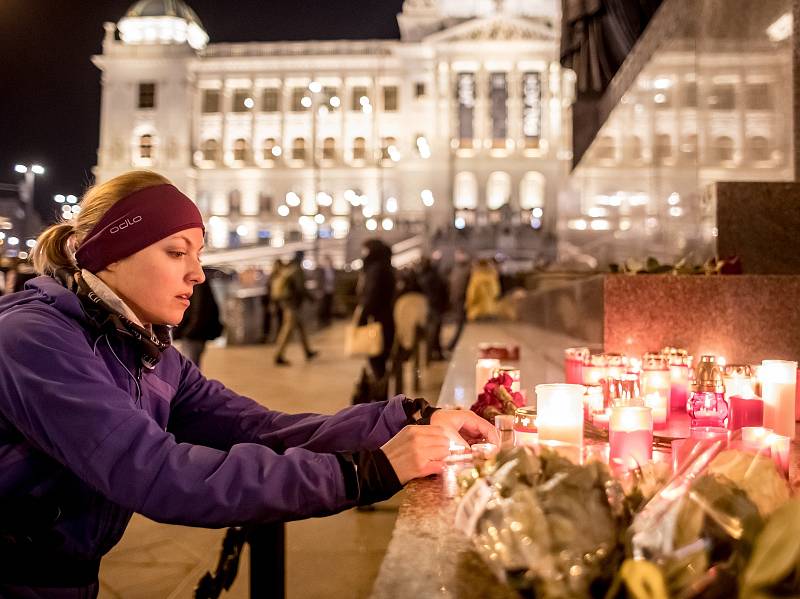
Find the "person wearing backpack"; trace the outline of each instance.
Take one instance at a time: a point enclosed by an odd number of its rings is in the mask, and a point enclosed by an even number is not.
[[[302,266],[303,252],[299,250],[290,264],[282,270],[280,277],[276,284],[276,298],[280,303],[283,315],[283,322],[277,340],[277,348],[274,361],[277,366],[287,366],[291,364],[285,357],[285,352],[292,335],[295,330],[297,331],[307,360],[312,360],[318,353],[310,348],[302,317],[302,307],[305,300],[310,297],[305,286],[305,277]]]

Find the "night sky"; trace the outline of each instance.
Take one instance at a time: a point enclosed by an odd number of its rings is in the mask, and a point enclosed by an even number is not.
[[[91,167],[95,164],[99,125],[100,73],[90,61],[91,55],[100,53],[105,21],[119,21],[134,0],[0,0],[0,183],[14,183],[21,177],[12,170],[15,163],[42,164],[47,170],[44,175],[35,177],[36,208],[48,219],[55,214],[52,198],[55,193],[80,195],[92,181]],[[395,14],[401,11],[402,0],[238,0],[231,2],[216,0],[187,0],[198,15],[210,37],[210,43],[219,42],[332,39],[400,38]]]

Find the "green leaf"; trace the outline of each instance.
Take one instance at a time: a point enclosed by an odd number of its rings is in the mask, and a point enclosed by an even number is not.
[[[795,569],[800,568],[800,515],[800,499],[793,499],[784,504],[771,515],[755,543],[753,552],[743,577],[742,597],[749,597],[755,594],[757,589],[777,584],[790,576]]]

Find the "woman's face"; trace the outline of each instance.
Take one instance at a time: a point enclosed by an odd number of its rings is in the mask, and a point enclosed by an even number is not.
[[[175,325],[179,324],[187,307],[195,284],[202,283],[205,279],[200,262],[200,254],[203,248],[203,233],[201,229],[195,228],[181,231],[157,242],[124,259],[109,265],[97,275],[118,294],[144,324],[162,324]]]

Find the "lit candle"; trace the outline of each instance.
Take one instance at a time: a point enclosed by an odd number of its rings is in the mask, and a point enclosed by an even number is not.
[[[653,427],[653,419],[651,409],[646,407],[626,406],[612,407],[609,423],[609,444],[610,448],[609,461],[612,466],[619,466],[628,469],[643,465],[652,459]]]
[[[612,408],[607,408],[602,412],[597,412],[592,415],[592,421],[595,426],[599,428],[607,428],[609,424],[610,416]]]
[[[582,385],[560,384],[544,384],[536,386],[537,404],[537,424],[540,439],[544,441],[558,441],[575,445],[581,445],[583,436],[583,415],[582,398],[585,389]]]
[[[744,448],[758,453],[771,456],[777,467],[784,475],[788,475],[789,467],[789,456],[791,440],[788,436],[780,435],[765,427],[744,427],[741,429],[742,437],[742,444]]]
[[[725,388],[725,397],[730,405],[730,396],[737,395],[741,397],[751,397],[753,394],[753,381],[752,372],[749,365],[744,364],[740,365],[735,364],[725,365],[723,372],[723,380]]]
[[[492,372],[491,378],[495,378],[503,374],[509,375],[511,379],[511,392],[520,392],[521,386],[521,376],[520,369],[513,366],[505,365],[498,365]]]
[[[778,360],[763,360],[760,374],[762,386],[762,398],[764,402],[764,425],[773,429],[776,434],[794,438],[795,434],[795,417],[797,362]]]
[[[583,363],[587,360],[590,353],[589,349],[585,347],[579,347],[575,348],[567,348],[564,352],[565,368],[565,382],[571,384],[580,384],[582,381],[582,369]]]
[[[729,409],[724,395],[725,389],[723,381],[722,371],[714,355],[703,355],[696,366],[692,390],[687,406],[691,428],[706,427],[727,428]]]
[[[646,406],[652,409],[653,428],[659,430],[668,428],[671,382],[670,373],[662,356],[657,353],[647,353],[643,358],[641,376],[641,392]]]
[[[690,377],[690,368],[691,358],[685,350],[673,348],[664,348],[669,349],[668,360],[670,375],[670,411],[682,413],[686,413],[689,389]]]
[[[492,374],[495,369],[500,366],[500,362],[498,359],[488,358],[482,358],[477,360],[476,365],[475,388],[475,397],[482,393],[485,385],[492,377]]]
[[[764,407],[764,403],[760,398],[754,397],[743,397],[738,395],[734,395],[729,398],[730,404],[729,430],[735,431],[744,427],[759,427],[763,425]]]
[[[603,355],[606,362],[606,367],[605,378],[620,378],[627,372],[627,366],[625,356],[618,353],[607,353]]]
[[[780,435],[776,433],[772,433],[767,439],[770,447],[772,458],[781,473],[788,477],[789,471],[789,459],[790,455],[791,439],[787,436]]]
[[[587,388],[583,399],[584,409],[584,417],[590,420],[595,412],[604,412],[605,408],[605,398],[602,386],[592,386]]]
[[[582,365],[582,377],[584,385],[599,385],[602,379],[606,378],[606,359],[604,355],[599,354],[589,356],[587,361]]]
[[[514,417],[513,428],[513,445],[516,446],[534,445],[538,443],[537,422],[537,409],[530,407],[522,407],[516,409]]]

